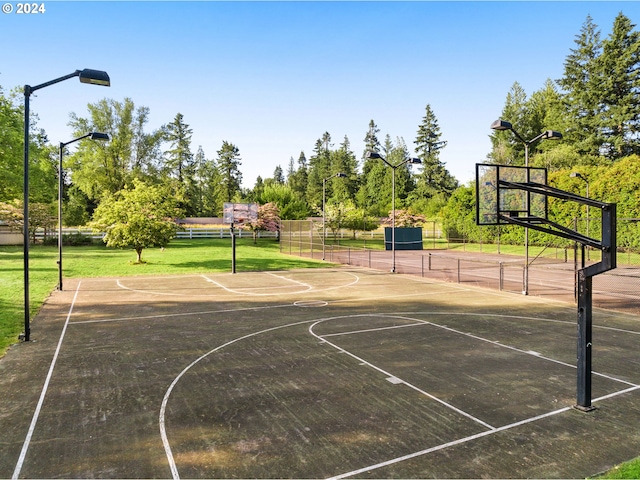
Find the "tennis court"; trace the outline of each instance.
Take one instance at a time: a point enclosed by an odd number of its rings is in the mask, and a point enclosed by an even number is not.
[[[0,362],[0,478],[24,478],[586,478],[640,454],[640,318],[631,314],[594,310],[593,383],[593,413],[575,411],[576,377],[576,313],[574,305],[474,287],[353,267],[336,268],[251,273],[67,280],[64,292],[54,292],[32,324],[32,341],[14,346]]]

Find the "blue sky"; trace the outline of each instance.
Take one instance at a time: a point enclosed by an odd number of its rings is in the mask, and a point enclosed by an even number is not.
[[[225,140],[239,147],[244,187],[252,187],[257,176],[270,177],[278,164],[286,171],[291,156],[295,161],[303,150],[309,159],[316,141],[327,131],[337,147],[347,135],[358,159],[362,155],[368,123],[372,118],[380,128],[379,139],[402,137],[411,149],[428,103],[439,120],[443,140],[449,141],[440,158],[451,173],[463,183],[473,179],[475,163],[484,161],[490,149],[490,123],[500,116],[509,89],[517,80],[529,95],[542,87],[547,78],[560,79],[564,62],[589,14],[606,38],[619,11],[636,23],[640,22],[640,2],[552,1],[530,2],[396,1],[255,2],[173,1],[44,1],[46,13],[25,15],[10,13],[0,15],[0,85],[5,91],[28,84],[36,85],[85,67],[107,71],[111,78],[111,88],[84,85],[73,79],[37,91],[31,99],[31,108],[54,144],[71,140],[73,133],[67,124],[71,112],[88,117],[87,105],[108,97],[120,101],[127,97],[150,110],[149,131],[172,121],[179,111],[193,130],[192,151],[202,146],[208,158],[214,158]],[[12,5],[15,13],[18,1],[1,1]]]

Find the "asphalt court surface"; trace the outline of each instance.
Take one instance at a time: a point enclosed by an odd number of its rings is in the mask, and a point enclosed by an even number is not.
[[[586,414],[573,409],[576,395],[576,306],[571,304],[359,268],[348,267],[274,272],[66,280],[64,292],[54,292],[32,324],[32,342],[15,345],[0,362],[0,478],[585,478],[640,454],[640,317],[598,309],[594,310],[593,395],[595,411]]]

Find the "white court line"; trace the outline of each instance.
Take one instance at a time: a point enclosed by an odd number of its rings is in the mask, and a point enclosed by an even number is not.
[[[530,423],[571,410],[574,407],[564,407],[564,408],[546,413],[517,422],[499,427],[493,430],[483,432],[429,448],[366,467],[329,478],[328,480],[338,480],[367,472],[421,456],[453,446],[459,445],[474,440]],[[634,387],[610,394],[599,398],[593,401],[594,403],[598,401],[610,398],[639,389],[639,386]]]
[[[227,287],[220,283],[204,275],[202,276],[209,282],[214,284],[228,292],[241,295],[254,296],[265,296],[284,295],[280,292],[256,293],[245,290],[238,290]],[[298,294],[305,293],[312,290],[312,286],[304,284],[306,288],[304,289],[288,293],[290,294]],[[289,286],[287,287],[276,287],[279,288],[293,288],[293,286]],[[247,287],[250,288],[256,288],[254,287]],[[299,283],[298,281],[293,283]],[[269,286],[264,288],[270,288]]]
[[[38,420],[39,416],[48,388],[53,372],[61,347],[69,321],[71,315],[77,298],[81,283],[80,281],[76,287],[76,291],[64,324],[47,376],[38,402],[35,411],[17,463],[12,476],[12,479],[18,479],[27,453],[34,430]]]
[[[552,358],[530,350],[525,350],[493,340],[465,332],[443,325],[438,324],[424,320],[404,316],[400,314],[375,314],[375,316],[391,318],[397,318],[409,321],[421,322],[417,324],[405,325],[401,327],[417,326],[421,324],[425,325],[429,325],[477,340],[515,351],[551,362],[575,369],[577,366]],[[459,313],[454,314],[458,316],[491,316],[501,318],[511,318],[535,320],[543,320],[558,323],[571,323],[558,320],[532,317],[519,317],[507,315],[495,314]],[[592,374],[604,378],[633,387],[640,387],[640,386],[631,382],[592,370]],[[411,315],[451,315],[451,312],[410,312]],[[343,332],[324,336],[335,336],[361,332]],[[380,329],[397,328],[395,327],[384,327]],[[378,329],[371,329],[370,331],[375,331]]]
[[[158,319],[176,317],[198,315],[205,315],[221,313],[240,312],[240,311],[263,310],[269,309],[291,307],[296,305],[293,304],[284,304],[280,305],[253,307],[237,308],[231,309],[188,312],[176,313],[172,314],[152,315],[129,317],[121,317],[109,319],[75,321],[70,323],[73,325],[99,323],[104,323],[124,321],[131,321],[153,319]]]
[[[382,373],[387,377],[399,377],[365,360],[333,343],[326,340],[324,336],[320,336],[313,332],[313,328],[318,324],[333,319],[325,319],[314,322],[309,328],[309,332],[315,337],[323,341],[339,351],[348,355],[362,363]],[[437,402],[467,418],[471,419],[475,422],[480,424],[489,429],[494,430],[495,427],[446,402],[439,398],[401,379],[403,384],[429,398]],[[371,316],[364,314],[358,315],[338,317],[336,318],[348,318],[366,316]]]
[[[237,338],[219,346],[204,354],[193,361],[178,374],[171,383],[164,396],[161,406],[159,416],[159,427],[163,445],[171,471],[174,480],[180,479],[179,474],[166,432],[165,418],[166,410],[169,398],[174,388],[183,376],[194,366],[202,360],[213,353],[237,342],[265,333],[280,329],[312,322],[316,320],[307,320],[279,326],[278,326],[255,332]]]
[[[461,444],[503,431],[523,425],[551,416],[571,410],[572,407],[564,407],[564,408],[550,412],[514,423],[483,432],[429,448],[366,467],[329,478],[328,480],[338,480],[374,470],[430,453]]]

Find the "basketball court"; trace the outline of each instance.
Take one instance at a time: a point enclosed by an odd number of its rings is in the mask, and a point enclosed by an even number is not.
[[[1,478],[34,478],[585,478],[640,454],[640,323],[635,315],[593,310],[593,412],[576,411],[576,311],[574,305],[361,268],[340,268],[249,273],[67,280],[66,292],[54,292],[32,324],[32,341],[14,346],[0,362],[0,429],[2,433]]]

